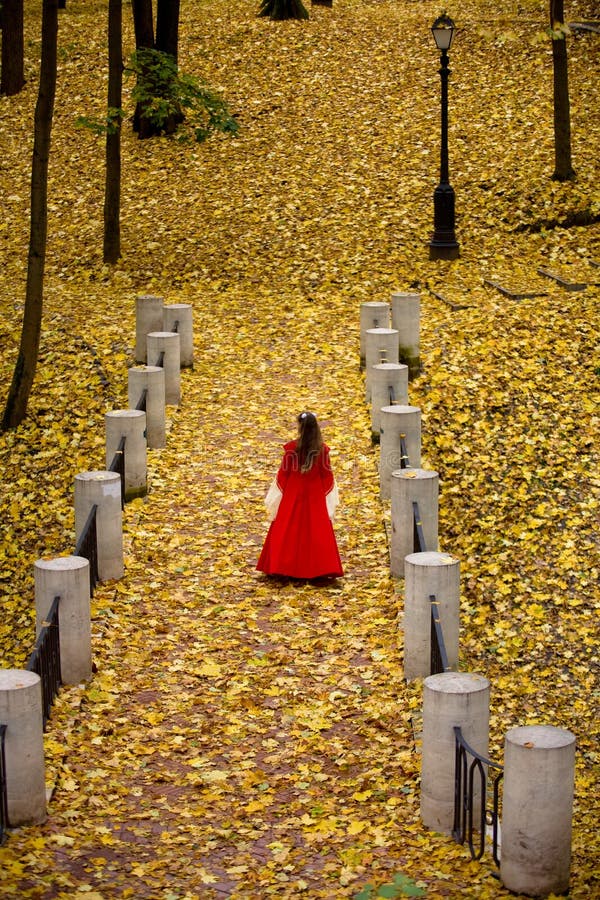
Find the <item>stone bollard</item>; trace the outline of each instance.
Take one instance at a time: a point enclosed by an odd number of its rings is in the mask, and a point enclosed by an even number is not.
[[[568,730],[551,726],[536,725],[513,728],[506,733],[505,744],[502,826],[501,881],[511,892],[533,896],[543,896],[567,893],[569,888],[571,848],[571,826],[574,790],[575,736]]]
[[[123,549],[123,538],[120,477],[118,473],[106,471],[90,471],[75,475],[75,532],[77,541],[83,531],[92,507],[97,504],[98,575],[101,581],[121,578],[124,572]]]
[[[366,330],[366,345],[365,392],[366,402],[370,402],[371,396],[372,367],[383,362],[398,363],[397,333],[394,329],[384,328],[376,328]]]
[[[42,823],[46,818],[46,802],[41,681],[38,674],[25,670],[13,669],[0,669],[0,724],[6,725],[4,748],[8,822],[12,826]]]
[[[365,369],[366,361],[366,330],[383,327],[389,327],[390,321],[390,303],[382,301],[368,301],[361,304],[360,311],[360,367]]]
[[[455,765],[455,743],[454,726],[460,726],[465,741],[479,754],[487,758],[489,738],[489,705],[490,685],[488,679],[477,674],[450,672],[428,676],[424,681],[421,783],[421,799],[420,804],[421,818],[426,828],[450,835],[454,821]],[[480,802],[479,795],[474,791],[476,805]]]
[[[380,457],[379,464],[380,486],[380,494],[382,499],[391,499],[391,478],[392,472],[403,467],[400,438],[404,437],[408,459],[404,460],[405,467],[420,468],[421,458],[421,408],[405,405],[388,406],[381,407],[380,414]]]
[[[153,366],[129,367],[128,374],[128,401],[131,408],[135,409],[145,389],[146,391],[146,435],[147,447],[151,449],[165,448],[166,444],[165,393],[165,373],[162,367]]]
[[[34,568],[36,616],[36,634],[39,634],[48,615],[55,597],[60,595],[59,614],[59,624],[61,679],[64,684],[77,684],[90,678],[92,673],[89,563],[86,558],[75,556],[66,556],[46,560],[42,559],[35,561]]]
[[[165,374],[165,400],[167,405],[179,405],[181,397],[180,382],[181,355],[180,350],[180,334],[173,332],[163,332],[152,332],[147,336],[148,346],[148,363],[153,366],[158,365],[161,354],[163,354],[163,366]]]
[[[191,304],[171,304],[164,307],[163,331],[168,332],[174,331],[177,322],[177,330],[180,336],[180,367],[193,367],[194,359],[193,334],[193,312]]]
[[[132,409],[125,410],[114,410],[105,414],[106,445],[106,465],[108,469],[118,448],[122,437],[126,437],[124,451],[125,461],[124,492],[125,500],[129,501],[138,497],[145,496],[147,492],[147,448],[145,432],[146,428],[146,416],[144,412]]]
[[[164,299],[158,296],[148,295],[141,295],[136,298],[136,332],[135,361],[141,363],[147,363],[147,333],[163,330],[163,313]]]
[[[405,558],[404,572],[405,580],[405,598],[403,620],[404,642],[404,675],[407,681],[426,677],[430,674],[431,640],[431,607],[430,596],[435,594],[449,667],[453,670],[458,670],[459,633],[460,561],[449,555],[433,551],[409,553]]]
[[[408,405],[408,367],[402,364],[394,363],[380,363],[371,367],[371,417],[372,439],[373,443],[378,443],[380,439],[381,407],[391,405],[390,396],[391,388],[394,394],[394,404]]]
[[[399,332],[399,361],[408,365],[410,381],[418,376],[421,370],[420,355],[420,294],[395,292],[391,296],[391,315],[392,327]]]
[[[437,472],[423,469],[401,469],[393,472],[391,478],[391,528],[390,551],[390,569],[392,576],[402,578],[405,573],[405,557],[415,552],[414,532],[413,502],[417,501],[423,534],[427,551],[438,551],[438,510],[439,478]]]

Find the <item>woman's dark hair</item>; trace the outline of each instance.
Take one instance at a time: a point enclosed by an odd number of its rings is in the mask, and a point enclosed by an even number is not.
[[[297,417],[298,429],[298,436],[296,448],[296,452],[300,465],[300,471],[303,473],[310,470],[314,462],[320,454],[323,446],[323,441],[319,424],[315,415],[309,412],[303,412]]]

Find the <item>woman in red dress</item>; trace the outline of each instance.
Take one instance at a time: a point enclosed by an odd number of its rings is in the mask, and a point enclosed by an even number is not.
[[[258,570],[267,574],[307,579],[343,576],[343,570],[331,521],[338,499],[337,490],[329,459],[329,448],[324,444],[319,424],[313,413],[303,412],[298,417],[298,438],[285,444],[281,465],[265,501],[272,520],[257,566]]]

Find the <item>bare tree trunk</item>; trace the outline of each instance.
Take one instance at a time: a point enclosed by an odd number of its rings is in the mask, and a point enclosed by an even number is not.
[[[564,23],[564,0],[550,0],[550,23],[553,34],[552,44],[553,64],[554,126],[555,150],[555,169],[552,177],[556,180],[563,181],[575,178],[575,172],[572,166],[571,149],[570,108],[568,80],[568,66],[566,37],[564,33],[557,35]]]
[[[2,430],[15,427],[24,419],[37,365],[43,306],[43,287],[47,232],[47,202],[48,170],[57,70],[58,0],[43,0],[41,61],[38,97],[36,105],[34,123],[34,142],[31,184],[31,214],[26,293],[20,347],[2,421]]]
[[[136,50],[154,47],[154,32],[152,0],[132,0],[132,11],[134,27]],[[150,124],[143,114],[141,104],[137,102],[133,120],[133,130],[142,138],[150,137],[154,133]]]
[[[177,62],[178,52],[178,33],[180,0],[157,0],[157,16],[156,39],[155,48],[172,56]]]
[[[122,80],[123,69],[122,54],[122,0],[109,0],[108,17],[108,52],[109,62],[108,105],[109,127],[106,138],[106,164],[104,214],[104,262],[114,264],[121,255],[120,244],[120,196],[121,174],[121,150],[120,146],[121,130]]]
[[[0,94],[11,96],[17,94],[23,87],[25,83],[24,74],[24,42],[23,23],[24,7],[23,0],[4,0],[1,4],[2,24],[2,42]]]

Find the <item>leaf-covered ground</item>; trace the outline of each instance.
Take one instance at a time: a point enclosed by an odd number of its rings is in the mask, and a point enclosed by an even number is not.
[[[150,493],[125,511],[126,575],[120,582],[101,585],[93,601],[95,676],[89,685],[62,689],[45,737],[50,803],[45,825],[13,830],[0,853],[0,893],[9,898],[343,898],[404,873],[434,897],[507,898],[489,858],[473,863],[466,849],[420,825],[418,730],[422,687],[404,684],[402,668],[402,585],[389,579],[385,524],[358,359],[359,303],[388,297],[395,288],[422,292],[422,374],[410,387],[411,402],[422,407],[424,464],[441,472],[440,546],[461,559],[461,668],[491,678],[491,755],[501,759],[504,732],[515,725],[547,723],[572,729],[578,742],[571,898],[597,894],[598,654],[598,297],[600,237],[598,193],[600,46],[597,35],[576,35],[569,41],[575,183],[552,183],[551,62],[544,1],[451,4],[446,8],[460,26],[451,55],[450,153],[462,258],[452,264],[427,261],[439,151],[439,75],[429,26],[440,10],[435,2],[335,0],[332,9],[312,7],[309,22],[272,23],[255,17],[256,2],[182,0],[181,66],[221,87],[242,127],[236,139],[216,138],[201,146],[164,140],[140,142],[124,130],[123,259],[113,270],[101,265],[103,147],[73,126],[77,115],[100,115],[105,101],[105,2],[70,0],[60,22],[60,69],[51,166],[49,246],[40,365],[26,423],[0,438],[1,492],[2,665],[22,667],[34,642],[33,562],[73,551],[73,476],[104,465],[103,415],[126,404],[127,367],[133,361],[135,294],[154,293],[194,306],[196,366],[183,374],[182,405],[171,409],[168,447],[149,453]],[[347,576],[334,588],[270,583],[253,570],[266,529],[262,500],[298,411],[308,406],[321,416],[344,503],[335,524]],[[0,99],[3,219],[0,225],[1,384],[12,376],[24,295],[31,136],[39,44],[37,5],[28,2],[28,85],[22,96]],[[585,292],[569,293],[536,273],[540,266],[591,284]],[[517,302],[484,285],[485,277],[534,296]],[[591,18],[593,3],[567,3],[570,20]]]

